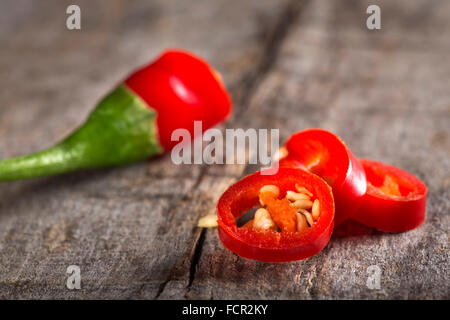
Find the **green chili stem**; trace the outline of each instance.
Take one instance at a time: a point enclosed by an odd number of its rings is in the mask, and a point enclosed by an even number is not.
[[[162,148],[157,140],[156,115],[155,111],[150,108],[138,97],[123,85],[122,85],[102,100],[83,125],[70,136],[55,146],[46,150],[32,154],[0,161],[0,181],[10,181],[59,174],[81,169],[86,169],[132,163],[162,152]]]
[[[24,179],[63,173],[78,169],[80,160],[75,153],[69,152],[59,145],[52,148],[32,154],[0,161],[0,181],[8,181]]]

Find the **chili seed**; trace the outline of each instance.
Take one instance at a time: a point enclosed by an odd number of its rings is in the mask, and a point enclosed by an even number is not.
[[[316,220],[319,218],[320,212],[320,203],[318,199],[315,199],[313,203],[312,210],[312,215],[315,221]]]
[[[308,229],[308,226],[307,221],[304,215],[298,212],[297,211],[296,217],[297,215],[297,231],[300,232],[301,232]]]
[[[288,151],[286,147],[282,146],[282,147],[278,149],[275,153],[273,157],[273,162],[276,162],[288,156]]]
[[[278,198],[280,193],[280,191],[278,187],[274,185],[266,185],[262,187],[259,192],[260,194],[265,193],[272,193],[275,198]],[[265,205],[262,200],[261,197],[259,200],[261,205],[263,206]]]
[[[312,216],[310,212],[306,210],[300,209],[300,213],[302,213],[305,217],[310,227],[314,224],[314,221]]]
[[[314,203],[310,200],[302,199],[298,200],[290,204],[297,209],[311,209],[313,204]]]
[[[255,213],[253,223],[253,228],[257,229],[258,230],[268,230],[270,229],[275,230],[277,227],[273,220],[272,219],[269,212],[265,209],[263,208],[259,208]]]
[[[292,201],[301,200],[310,200],[310,197],[306,194],[302,193],[298,193],[291,191],[287,191],[286,197],[287,199]]]
[[[218,226],[217,219],[217,215],[215,214],[209,214],[209,215],[202,217],[198,222],[198,227],[207,228],[214,228]]]
[[[309,191],[309,190],[304,187],[300,186],[297,184],[296,183],[295,187],[298,192],[306,194],[311,197],[314,195]]]

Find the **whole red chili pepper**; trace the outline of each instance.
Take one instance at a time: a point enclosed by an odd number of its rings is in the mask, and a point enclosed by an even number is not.
[[[223,84],[219,73],[210,67],[207,62],[187,52],[186,51],[167,51],[158,59],[149,65],[137,71],[125,80],[125,85],[145,101],[149,107],[156,111],[159,140],[165,151],[169,150],[179,142],[171,140],[172,132],[179,128],[185,128],[194,136],[194,121],[202,121],[202,128],[205,130],[221,122],[229,116],[231,109],[230,98]]]
[[[219,238],[227,248],[243,257],[268,262],[282,262],[305,259],[314,255],[323,249],[329,240],[333,229],[334,219],[334,203],[332,191],[328,184],[320,177],[304,170],[284,167],[279,169],[275,174],[268,175],[257,172],[240,180],[228,188],[219,200],[217,206]],[[238,227],[236,220],[253,207],[261,205],[261,191],[264,186],[278,187],[280,197],[288,197],[287,193],[296,190],[304,190],[320,203],[320,211],[316,216],[316,220],[308,222],[309,228],[305,222],[305,227],[298,231],[292,231],[280,224],[281,232],[272,229],[258,230],[251,221],[242,227]],[[286,198],[279,200],[275,198],[263,198],[268,210],[275,220],[274,213],[284,214],[288,208],[293,209],[294,203],[286,207],[284,202],[288,202]]]
[[[424,222],[426,214],[426,206],[427,188],[425,184],[417,178],[404,170],[379,162],[363,159],[360,160],[365,170],[368,186],[359,212],[354,218],[356,221],[379,230],[389,232],[404,232],[415,228],[419,226]]]
[[[125,164],[141,160],[170,150],[178,142],[170,140],[173,130],[180,128],[187,129],[194,138],[194,121],[202,121],[202,129],[205,130],[223,121],[231,113],[231,101],[218,73],[211,68],[205,61],[185,51],[171,50],[165,52],[155,61],[132,74],[124,82],[101,101],[83,125],[72,134],[52,148],[33,154],[0,161],[0,181],[9,181],[63,173],[76,170]]]
[[[307,129],[296,133],[291,136],[286,143],[284,153],[278,164],[283,167],[296,167],[304,169],[316,174],[325,179],[332,188],[336,207],[335,225],[339,225],[340,223],[353,216],[358,210],[366,190],[366,180],[364,171],[362,166],[350,150],[340,138],[331,132],[321,129]]]

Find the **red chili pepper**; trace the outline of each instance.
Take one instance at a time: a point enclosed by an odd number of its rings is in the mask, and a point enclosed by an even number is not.
[[[350,150],[340,138],[331,132],[321,129],[306,129],[306,130],[295,133],[287,141],[285,146],[288,152],[287,156],[281,159],[279,163],[280,167],[296,167],[305,169],[325,179],[332,188],[336,207],[335,225],[338,225],[355,214],[359,208],[362,198],[366,191],[366,180],[363,168],[359,162]]]
[[[365,170],[367,181],[367,191],[363,199],[363,203],[358,214],[355,216],[355,220],[368,226],[370,226],[382,231],[391,232],[404,232],[415,228],[419,226],[424,222],[426,214],[426,204],[427,188],[425,184],[417,178],[409,173],[396,167],[379,162],[363,159],[360,161]]]
[[[165,52],[155,61],[131,75],[128,79],[100,102],[83,125],[63,141],[51,148],[37,153],[0,161],[0,181],[16,180],[63,173],[76,170],[125,164],[145,159],[171,149],[178,141],[170,141],[173,130],[181,128],[187,129],[194,138],[194,121],[202,121],[202,129],[206,130],[224,120],[232,110],[229,96],[218,74],[203,60],[185,51],[174,50]]]
[[[334,220],[334,203],[331,189],[325,181],[316,175],[303,170],[291,168],[280,168],[275,175],[265,175],[257,172],[242,179],[228,188],[219,200],[217,205],[218,221],[218,232],[221,241],[228,249],[246,258],[269,262],[281,262],[305,259],[314,255],[323,249],[328,242],[332,232]],[[320,203],[320,214],[317,220],[307,230],[292,232],[267,230],[261,231],[253,229],[251,224],[241,227],[237,226],[236,219],[252,208],[259,205],[259,193],[262,186],[274,185],[279,188],[281,196],[285,196],[288,190],[296,190],[296,184],[306,187]],[[282,200],[273,199],[268,205],[269,211],[285,208]]]
[[[209,66],[207,62],[185,51],[173,50],[164,53],[155,61],[131,75],[125,82],[127,86],[141,97],[147,104],[151,108],[157,112],[157,120],[159,139],[162,146],[168,152],[178,141],[171,141],[172,132],[179,128],[188,129],[192,137],[194,133],[194,121],[202,121],[202,129],[205,130],[221,122],[228,117],[231,111],[231,101],[219,74]]]

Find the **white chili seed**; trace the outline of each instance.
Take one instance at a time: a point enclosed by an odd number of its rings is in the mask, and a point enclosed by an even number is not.
[[[305,210],[301,209],[300,211],[305,217],[310,227],[311,226],[315,223],[314,222],[313,218],[311,214],[311,213]]]
[[[278,187],[274,185],[266,185],[262,187],[259,192],[260,194],[265,193],[272,193],[276,199],[277,197],[278,199],[280,192],[280,191]],[[262,206],[264,206],[265,205],[260,197],[259,201]]]
[[[287,191],[286,198],[291,201],[302,200],[310,200],[310,197],[306,194],[302,193],[298,193],[291,191]]]
[[[308,226],[307,221],[304,215],[298,212],[296,213],[297,219],[297,231],[299,231],[300,232],[308,229]]]
[[[313,202],[310,200],[303,199],[299,200],[294,201],[296,202],[291,203],[291,206],[295,207],[297,209],[311,209]]]
[[[215,214],[209,214],[209,215],[202,217],[198,222],[198,227],[207,228],[214,228],[218,226],[217,219],[217,215]]]
[[[288,156],[288,151],[286,147],[282,146],[282,147],[278,149],[275,153],[273,157],[273,162],[276,162]]]
[[[276,225],[272,219],[269,212],[265,209],[263,208],[259,208],[255,213],[253,223],[253,228],[259,230],[268,230],[270,229],[274,230],[276,229]]]
[[[307,194],[308,196],[312,197],[313,195],[309,190],[304,187],[300,186],[297,183],[295,186],[297,191],[301,193]]]
[[[319,218],[320,212],[320,203],[318,199],[315,199],[313,203],[312,210],[312,215],[315,221],[316,220]]]

